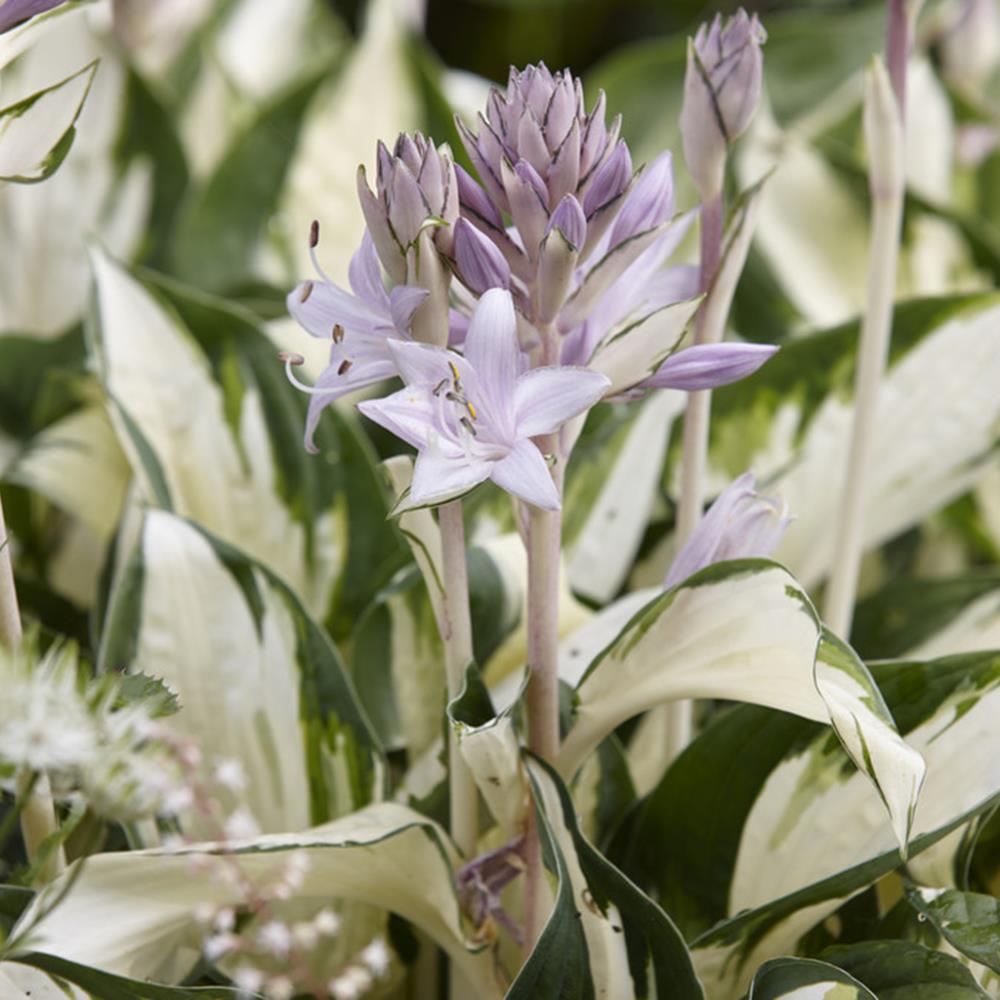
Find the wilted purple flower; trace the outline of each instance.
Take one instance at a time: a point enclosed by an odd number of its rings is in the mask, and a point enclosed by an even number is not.
[[[401,285],[386,293],[372,237],[367,232],[349,267],[349,281],[353,294],[337,286],[324,275],[315,256],[315,243],[319,233],[314,229],[310,250],[321,280],[302,282],[288,295],[286,301],[289,312],[312,336],[331,340],[330,362],[313,387],[304,386],[291,373],[292,358],[286,359],[286,368],[293,383],[311,394],[304,441],[308,450],[316,452],[312,437],[322,410],[342,395],[392,377],[397,373],[395,360],[389,348],[389,341],[410,339],[410,323],[415,311],[429,294],[425,289]]]
[[[723,25],[721,15],[717,15],[710,25],[702,24],[693,41],[689,41],[684,94],[680,123],[686,159],[691,174],[703,198],[707,201],[721,191],[725,158],[728,145],[741,135],[748,125],[759,103],[762,85],[762,59],[761,46],[766,39],[766,33],[755,15],[751,19],[742,8]]]
[[[531,438],[556,431],[564,422],[594,406],[609,386],[609,380],[596,372],[570,367],[544,367],[526,371],[518,341],[516,320],[510,292],[491,288],[478,301],[464,345],[464,355],[422,344],[393,341],[388,343],[407,387],[383,399],[363,402],[358,407],[364,414],[418,449],[407,507],[438,504],[464,494],[487,479],[526,502],[545,509],[559,509],[560,501],[545,458]]]
[[[525,870],[524,841],[523,836],[474,859],[459,869],[456,878],[458,895],[463,908],[473,922],[478,938],[492,940],[496,935],[495,924],[500,924],[510,933],[516,942],[521,943],[523,939],[523,931],[503,908],[500,892]]]
[[[720,561],[742,558],[770,556],[780,541],[791,520],[786,507],[778,498],[760,496],[755,489],[755,477],[750,471],[735,479],[716,499],[690,538],[677,555],[664,582],[664,588],[673,587],[704,567]]]
[[[66,2],[66,0],[4,0],[0,5],[0,34],[8,31],[32,17],[50,10]]]

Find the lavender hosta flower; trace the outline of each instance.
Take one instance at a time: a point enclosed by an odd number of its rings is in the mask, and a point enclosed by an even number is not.
[[[667,358],[653,375],[638,384],[637,389],[667,388],[688,391],[694,391],[717,388],[740,380],[754,373],[778,351],[778,346],[750,343],[697,344],[681,350]]]
[[[376,192],[370,190],[364,167],[359,167],[358,192],[362,210],[380,260],[394,282],[422,287],[429,292],[413,319],[413,335],[417,340],[442,345],[447,344],[449,274],[438,253],[450,255],[453,249],[453,226],[459,215],[458,184],[453,160],[447,146],[436,147],[418,132],[413,136],[400,134],[391,153],[381,141],[377,149]]]
[[[458,870],[456,881],[459,898],[464,909],[472,921],[478,938],[492,942],[497,936],[497,924],[505,928],[517,943],[522,943],[524,931],[502,907],[501,891],[525,870],[524,850],[525,846],[523,836],[474,859]]]
[[[312,336],[331,340],[330,362],[313,387],[305,386],[294,377],[290,368],[297,360],[292,356],[286,357],[286,369],[293,384],[311,394],[305,433],[305,443],[308,450],[316,452],[313,437],[321,412],[341,396],[392,377],[397,373],[396,363],[389,347],[390,340],[409,340],[413,314],[429,294],[425,289],[402,285],[387,292],[384,286],[374,243],[370,234],[366,233],[349,266],[349,281],[353,294],[337,286],[325,276],[315,256],[318,231],[314,226],[309,248],[321,280],[301,282],[286,298],[288,311]]]
[[[723,491],[711,506],[693,534],[677,555],[664,581],[664,587],[669,589],[708,565],[725,560],[769,556],[778,545],[791,520],[785,505],[779,498],[761,496],[756,492],[754,474],[748,471],[736,479]]]
[[[68,1],[66,0],[4,0],[0,5],[0,34],[10,30],[36,15],[46,12]]]
[[[460,199],[464,215],[491,238],[506,255],[516,276],[531,281],[543,238],[549,232],[551,215],[566,195],[576,195],[585,213],[588,225],[587,242],[581,242],[582,257],[587,255],[611,220],[632,180],[632,161],[627,145],[618,139],[620,117],[607,127],[603,92],[589,114],[585,111],[582,84],[567,71],[552,73],[542,63],[519,72],[512,68],[506,92],[491,90],[486,115],[480,115],[477,134],[458,121],[461,138],[479,175],[482,187],[464,171],[458,171]],[[509,213],[519,236],[515,241],[503,230],[502,212]]]
[[[556,431],[564,422],[586,411],[600,399],[610,383],[604,376],[587,370],[562,366],[524,370],[526,363],[519,346],[516,319],[510,292],[491,288],[478,301],[464,345],[464,355],[414,342],[392,341],[388,342],[406,387],[384,399],[362,402],[358,408],[367,416],[419,450],[406,508],[442,503],[463,494],[488,479],[525,502],[550,510],[558,509],[560,501],[545,458],[531,438]]]
[[[680,123],[685,155],[690,172],[704,200],[708,201],[721,191],[725,160],[728,147],[747,127],[759,103],[762,85],[762,59],[761,46],[766,39],[766,33],[755,15],[750,18],[742,8],[724,24],[720,14],[708,25],[703,23],[693,41],[689,41],[683,102]]]

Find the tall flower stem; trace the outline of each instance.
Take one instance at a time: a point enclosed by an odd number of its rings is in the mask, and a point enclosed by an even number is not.
[[[456,499],[438,507],[438,519],[441,538],[444,591],[444,613],[441,630],[444,643],[448,692],[450,700],[459,696],[463,690],[467,668],[473,660],[473,650],[462,502]],[[461,754],[455,733],[449,730],[449,798],[451,835],[456,845],[468,861],[475,856],[478,836],[478,796],[474,779]],[[467,994],[467,986],[453,962],[449,967],[449,996],[454,1000],[459,1000]]]
[[[530,676],[526,698],[528,745],[531,750],[548,761],[554,760],[559,748],[558,628],[559,582],[561,555],[561,511],[547,511],[531,507],[528,531],[528,592],[527,651]],[[526,834],[525,952],[532,950],[540,933],[544,914],[544,875],[538,827],[532,810],[529,818]],[[563,457],[560,451],[560,435],[555,433],[536,440],[543,454],[554,456],[552,476],[561,497],[563,478]],[[549,326],[542,326],[543,365],[558,364],[560,346],[557,333]]]
[[[25,771],[18,777],[17,794],[25,797],[20,814],[20,825],[26,852],[29,860],[36,858],[45,840],[59,829],[49,779],[44,772],[36,774]],[[5,524],[2,503],[0,500],[0,644],[12,651],[20,646],[22,639],[22,628],[13,572],[9,540]],[[48,882],[65,867],[65,855],[61,845],[53,852],[40,872],[40,880]]]
[[[466,669],[473,660],[473,651],[462,505],[459,499],[439,506],[438,511],[442,548],[442,567],[445,591],[442,636],[445,648],[446,670],[449,699],[454,699],[460,695],[464,686]],[[478,832],[478,813],[477,792],[473,777],[460,753],[454,733],[450,739],[450,816],[452,838],[467,860],[475,855]]]
[[[701,520],[705,496],[705,482],[711,407],[711,390],[690,391],[685,413],[682,444],[682,459],[676,537],[678,551],[690,538]],[[718,269],[722,253],[724,205],[721,190],[703,204],[700,225],[700,292],[707,294]],[[671,762],[690,741],[693,729],[693,705],[689,700],[671,702],[667,709],[666,759]],[[694,343],[699,344],[719,343],[724,335],[726,315],[722,310],[709,310],[707,298],[703,303],[695,322]]]
[[[878,393],[888,357],[905,188],[903,169],[903,131],[899,107],[882,67],[877,62],[869,72],[865,103],[865,130],[870,164],[869,175],[872,204],[871,236],[867,303],[862,322],[855,380],[855,405],[849,454],[835,536],[835,558],[825,599],[824,616],[832,630],[846,636],[851,627],[864,539],[864,507],[868,492]]]

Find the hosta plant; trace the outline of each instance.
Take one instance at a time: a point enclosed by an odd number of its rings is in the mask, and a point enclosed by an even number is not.
[[[19,96],[57,56],[100,55],[0,114],[0,227],[38,268],[0,262],[0,338],[0,675],[0,995],[82,998],[588,998],[979,997],[1000,995],[1000,746],[994,721],[1000,696],[1000,399],[1000,225],[991,214],[997,160],[994,90],[1000,23],[989,3],[875,6],[824,14],[718,15],[692,33],[615,53],[586,80],[536,61],[491,87],[444,70],[391,0],[372,0],[356,42],[324,4],[295,0],[279,15],[256,0],[155,11],[145,2],[29,3],[0,2],[0,70]],[[52,255],[53,229],[29,225],[45,191],[64,244]]]

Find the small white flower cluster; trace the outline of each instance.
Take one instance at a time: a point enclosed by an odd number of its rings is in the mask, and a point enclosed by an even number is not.
[[[356,956],[355,960],[342,969],[329,983],[330,996],[335,1000],[357,1000],[370,991],[376,981],[386,976],[389,968],[391,957],[388,946],[382,937],[376,937]]]
[[[183,782],[171,749],[158,738],[161,728],[154,718],[163,713],[170,694],[158,686],[134,697],[124,697],[127,679],[115,674],[89,678],[80,668],[76,648],[70,643],[55,644],[40,656],[36,637],[28,636],[17,651],[0,650],[0,776],[8,786],[19,773],[47,772],[57,798],[81,794],[96,814],[125,823],[163,811],[166,797]]]

